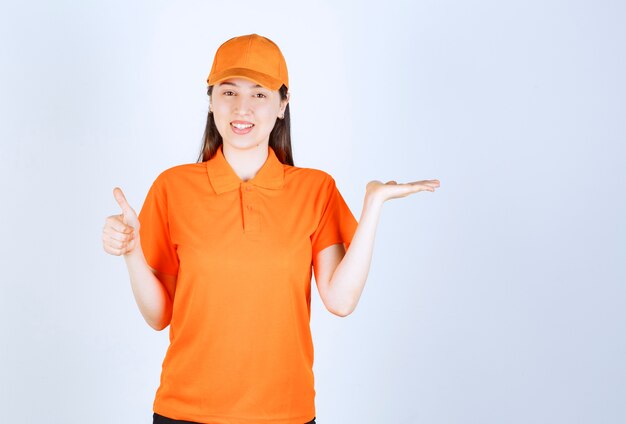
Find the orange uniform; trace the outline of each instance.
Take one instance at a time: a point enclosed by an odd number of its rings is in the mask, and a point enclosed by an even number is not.
[[[310,326],[310,298],[313,257],[321,250],[335,243],[344,243],[347,250],[357,226],[357,222],[338,190],[332,177],[324,171],[281,164],[270,146],[267,160],[253,179],[243,182],[226,160],[221,147],[210,161],[173,167],[161,173],[151,186],[139,215],[141,244],[148,264],[164,274],[178,275],[169,334],[170,344],[163,362],[161,378],[153,406],[156,413],[175,419],[209,423],[253,423],[302,424],[315,417],[313,363],[314,357]]]

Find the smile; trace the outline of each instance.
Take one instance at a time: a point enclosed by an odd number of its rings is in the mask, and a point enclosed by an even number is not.
[[[236,128],[241,129],[245,129],[250,128],[254,125],[252,124],[230,124]]]
[[[230,123],[232,129],[235,134],[237,134],[241,135],[246,134],[251,131],[254,126],[252,123],[243,121],[234,121]]]

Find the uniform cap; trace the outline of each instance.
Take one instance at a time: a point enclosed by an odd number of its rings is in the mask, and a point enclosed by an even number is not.
[[[245,78],[256,82],[263,86],[272,90],[278,90],[283,84],[289,88],[286,62],[278,46],[268,38],[255,34],[251,34],[232,38],[225,42],[218,48],[213,61],[212,68],[207,80],[209,87],[228,78],[238,77]]]

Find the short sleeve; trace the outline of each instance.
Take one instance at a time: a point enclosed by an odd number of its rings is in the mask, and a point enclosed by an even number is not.
[[[159,176],[153,183],[148,192],[138,217],[140,224],[140,237],[142,249],[147,262],[154,269],[162,273],[172,275],[177,275],[179,263],[176,247],[172,242],[170,232],[170,228],[168,216],[168,207],[166,191],[162,180]]]
[[[322,196],[325,204],[323,210],[319,223],[315,231],[311,236],[312,250],[313,257],[317,257],[318,252],[329,246],[338,243],[343,243],[347,251],[357,227],[358,223],[336,186],[334,179],[329,176],[322,190],[323,192]]]

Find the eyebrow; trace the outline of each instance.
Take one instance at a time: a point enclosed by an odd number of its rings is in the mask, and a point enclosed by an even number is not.
[[[235,86],[237,87],[238,85],[234,83],[230,82],[221,82],[220,85],[228,85]],[[264,87],[258,84],[257,84],[252,87],[253,88],[262,88]]]

